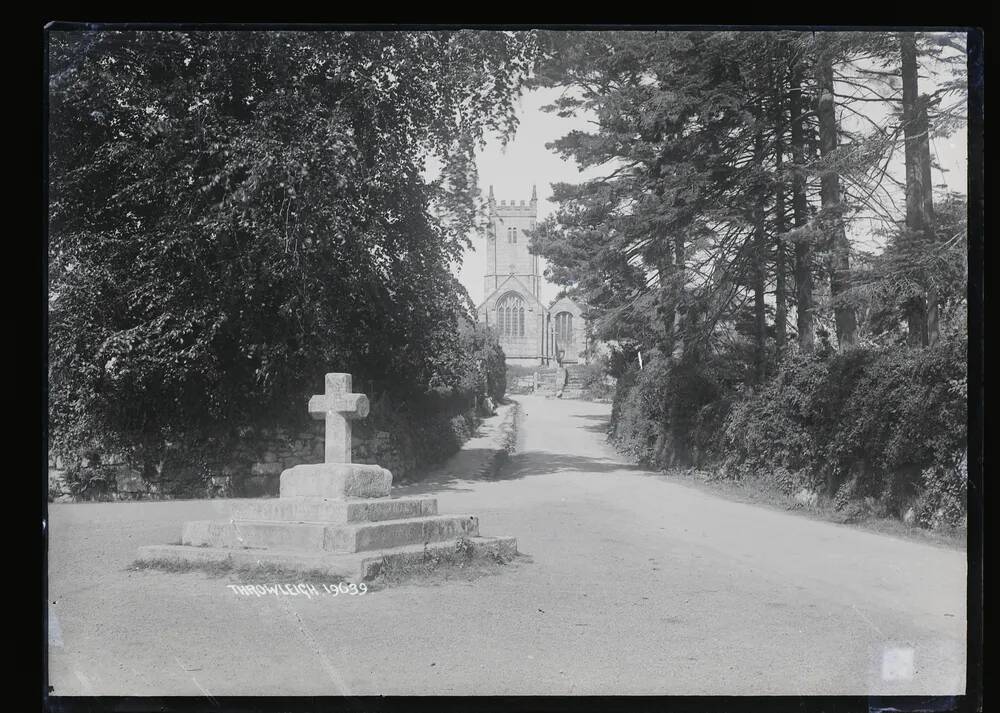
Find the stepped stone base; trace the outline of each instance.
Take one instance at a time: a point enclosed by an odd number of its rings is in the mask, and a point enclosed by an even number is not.
[[[433,515],[437,515],[437,501],[432,498],[397,498],[342,500],[313,497],[283,497],[278,499],[250,500],[234,504],[231,510],[233,519],[343,524],[357,522],[368,522]]]
[[[143,559],[181,562],[208,563],[256,566],[272,566],[297,571],[323,574],[353,580],[374,578],[384,566],[395,566],[421,563],[426,557],[454,551],[455,541],[393,547],[376,552],[339,554],[291,549],[240,549],[175,545],[155,545],[138,548]],[[478,536],[468,538],[474,555],[494,554],[510,557],[517,553],[516,539],[512,537],[485,537]]]
[[[180,544],[195,547],[250,548],[291,548],[341,553],[357,552],[417,543],[438,542],[459,537],[478,536],[478,519],[474,517],[433,515],[433,516],[340,525],[321,523],[252,521],[197,521],[185,523]]]
[[[180,545],[149,546],[140,548],[140,558],[195,562],[223,562],[253,565],[258,563],[293,570],[316,570],[344,577],[371,577],[386,557],[397,564],[419,561],[429,553],[452,550],[460,538],[472,543],[473,551],[510,555],[517,553],[515,538],[480,538],[478,517],[439,514],[436,498],[389,498],[392,474],[379,466],[352,464],[299,465],[281,473],[279,499],[250,500],[233,505],[230,520],[186,522],[183,527]]]

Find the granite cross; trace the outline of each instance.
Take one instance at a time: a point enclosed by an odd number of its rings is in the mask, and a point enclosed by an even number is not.
[[[309,414],[316,419],[325,419],[325,463],[351,463],[351,420],[365,418],[369,412],[369,401],[366,395],[352,393],[352,374],[342,373],[327,373],[325,377],[325,394],[311,396],[309,403]]]

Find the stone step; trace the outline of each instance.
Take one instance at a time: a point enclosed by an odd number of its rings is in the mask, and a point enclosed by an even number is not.
[[[371,579],[386,565],[407,564],[423,561],[425,557],[454,551],[458,542],[456,538],[426,545],[408,545],[358,553],[333,554],[326,552],[306,552],[290,549],[255,550],[175,545],[156,545],[139,547],[139,557],[143,560],[165,560],[173,562],[227,564],[238,566],[263,566],[278,567],[289,570],[352,580]],[[489,553],[511,556],[517,553],[516,537],[466,537],[466,541],[472,545],[473,553],[478,555]],[[321,582],[309,581],[318,586]]]
[[[478,536],[478,518],[452,515],[434,515],[401,519],[338,525],[322,523],[238,520],[222,521],[196,521],[185,523],[180,544],[195,547],[209,547],[239,549],[262,549],[285,548],[296,550],[348,553],[391,547],[440,541],[461,536]]]
[[[462,537],[479,536],[479,522],[476,516],[462,516],[438,515],[435,516],[361,524],[339,528],[328,528],[328,539],[326,543],[326,549],[338,552],[357,552],[409,545],[418,545]],[[332,530],[336,531],[331,540],[329,537]]]
[[[231,517],[238,521],[270,521],[339,524],[391,520],[438,515],[437,500],[433,498],[396,498],[350,499],[341,500],[311,497],[261,499],[249,499],[245,502],[234,503],[231,508]]]
[[[367,580],[375,576],[386,566],[416,564],[437,553],[443,553],[456,548],[457,540],[425,545],[411,545],[393,548],[382,551],[375,555],[368,554],[361,559],[361,577]],[[480,556],[486,554],[501,555],[505,557],[512,557],[518,553],[516,537],[490,537],[476,536],[464,538],[471,547],[473,555]]]

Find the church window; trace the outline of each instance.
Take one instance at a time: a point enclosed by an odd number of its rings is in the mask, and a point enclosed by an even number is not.
[[[568,312],[561,312],[556,315],[555,322],[557,339],[561,345],[567,345],[572,342],[573,336],[572,314]]]
[[[497,314],[498,330],[501,335],[507,337],[524,336],[524,315],[525,309],[523,299],[517,293],[509,293],[498,301],[496,306]]]

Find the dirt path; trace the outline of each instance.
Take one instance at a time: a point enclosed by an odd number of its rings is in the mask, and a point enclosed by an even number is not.
[[[50,637],[50,682],[59,695],[595,694],[949,694],[965,690],[965,555],[960,551],[898,539],[720,498],[623,463],[603,441],[609,405],[518,396],[523,406],[521,448],[496,481],[450,478],[394,489],[394,495],[434,493],[442,512],[477,514],[484,534],[515,535],[532,562],[514,565],[497,576],[433,586],[409,585],[356,597],[241,597],[206,575],[125,571],[139,545],[176,541],[183,520],[224,516],[226,502],[50,505],[50,606],[59,635]]]

